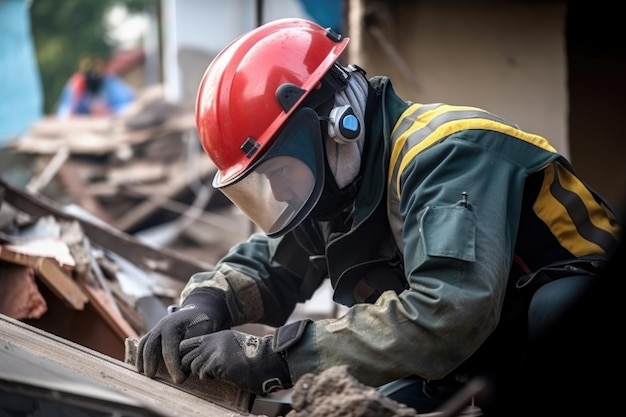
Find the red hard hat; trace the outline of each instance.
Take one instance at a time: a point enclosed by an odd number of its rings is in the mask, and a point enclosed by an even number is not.
[[[270,146],[276,134],[297,107],[338,59],[350,39],[305,19],[289,18],[274,21],[261,26],[237,38],[221,51],[207,68],[199,87],[196,104],[196,127],[204,149],[218,169],[213,185],[219,188],[229,184],[245,175],[248,169]]]

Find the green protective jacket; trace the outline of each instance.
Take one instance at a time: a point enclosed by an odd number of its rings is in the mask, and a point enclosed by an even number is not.
[[[508,305],[504,300],[517,298],[510,290],[515,279],[557,261],[593,255],[606,256],[618,242],[619,226],[605,204],[575,176],[567,162],[544,138],[526,132],[499,117],[478,108],[407,102],[396,95],[388,77],[375,77],[370,80],[370,99],[363,173],[352,216],[325,222],[307,221],[280,239],[270,239],[258,233],[236,246],[218,262],[214,270],[193,275],[182,294],[183,298],[196,287],[209,286],[226,290],[229,309],[235,325],[256,322],[282,327],[298,303],[308,300],[324,278],[331,278],[335,300],[350,307],[342,317],[309,322],[285,352],[293,381],[310,372],[317,373],[334,365],[348,365],[351,373],[365,384],[376,386],[411,375],[435,380],[450,374],[475,355],[502,322]]]

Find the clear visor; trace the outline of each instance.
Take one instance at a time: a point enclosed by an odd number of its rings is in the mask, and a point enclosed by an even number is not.
[[[324,175],[323,144],[318,116],[312,109],[302,108],[293,114],[285,126],[279,133],[271,147],[259,161],[253,165],[243,178],[220,189],[236,206],[266,234],[271,237],[281,236],[293,229],[309,214],[319,199],[323,187]]]

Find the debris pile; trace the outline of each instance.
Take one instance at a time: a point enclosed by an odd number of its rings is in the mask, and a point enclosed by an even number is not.
[[[32,176],[24,185],[28,190],[46,195],[54,188],[53,180],[60,184],[62,191],[50,196],[56,201],[71,201],[117,229],[132,234],[168,220],[200,214],[198,209],[213,209],[231,207],[227,200],[209,186],[216,168],[205,155],[196,136],[193,112],[180,105],[172,104],[162,100],[161,87],[154,87],[142,93],[134,104],[119,117],[75,117],[64,119],[46,117],[33,126],[29,133],[12,144],[13,152],[33,158]],[[216,225],[225,220],[208,217],[203,221]]]
[[[0,286],[0,313],[6,315],[116,358],[123,360],[125,338],[141,336],[165,314],[168,305],[176,302],[181,289],[193,273],[208,269],[234,242],[246,237],[251,231],[250,225],[220,193],[215,193],[209,184],[216,169],[198,145],[192,111],[163,101],[160,86],[145,91],[128,111],[118,117],[76,117],[67,119],[45,118],[33,126],[29,133],[0,151]]]
[[[481,393],[486,388],[483,380],[473,380],[467,386],[437,410],[429,413],[417,413],[416,410],[389,398],[376,389],[362,384],[350,374],[347,366],[334,366],[317,375],[311,374],[305,374],[294,385],[292,397],[292,408],[285,417],[415,417],[477,417],[482,415],[482,411],[471,403],[473,396]]]
[[[351,376],[345,366],[336,366],[328,369],[318,375],[310,374],[303,375],[295,384],[292,396],[292,410],[287,413],[286,417],[328,417],[335,416],[358,417],[414,417],[418,415],[415,410],[392,400],[384,396],[374,388],[363,385]]]

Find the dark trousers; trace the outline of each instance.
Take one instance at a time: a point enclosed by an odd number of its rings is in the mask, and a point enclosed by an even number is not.
[[[573,276],[559,279],[543,285],[533,295],[528,308],[525,339],[512,339],[515,346],[507,345],[508,337],[501,337],[499,342],[489,347],[489,352],[475,363],[473,377],[487,381],[487,388],[475,396],[476,405],[480,406],[485,415],[504,416],[517,416],[560,415],[564,412],[575,412],[596,410],[603,400],[599,390],[592,384],[601,384],[606,377],[600,379],[600,372],[607,369],[598,369],[597,365],[604,362],[597,357],[598,343],[605,343],[607,334],[600,330],[611,317],[604,316],[607,305],[603,305],[602,297],[606,295],[608,280],[599,285],[599,278],[588,276]],[[449,403],[453,394],[462,395],[463,384],[457,383],[451,377],[445,380],[427,382],[420,378],[414,377],[384,387],[383,392],[391,398],[423,413],[439,410]],[[621,321],[615,325],[614,330],[623,325]]]

